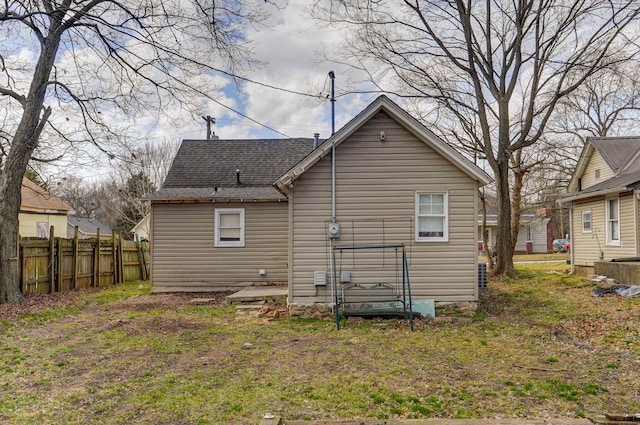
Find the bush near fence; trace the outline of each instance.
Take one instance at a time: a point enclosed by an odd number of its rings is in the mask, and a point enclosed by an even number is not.
[[[23,293],[51,293],[147,279],[149,274],[149,249],[148,242],[128,241],[114,233],[107,239],[101,238],[99,232],[96,238],[86,239],[78,239],[78,228],[73,239],[55,237],[55,230],[52,225],[49,238],[21,238],[19,246],[20,274],[20,287]]]

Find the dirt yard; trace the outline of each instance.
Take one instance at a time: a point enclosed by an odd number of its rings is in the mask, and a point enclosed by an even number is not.
[[[634,413],[640,405],[640,300],[590,296],[592,284],[578,277],[544,271],[523,275],[519,279],[493,282],[483,292],[483,305],[471,321],[440,322],[418,321],[413,333],[403,320],[346,321],[339,332],[332,321],[288,319],[282,306],[272,306],[259,318],[238,317],[233,308],[224,304],[224,294],[177,294],[149,295],[148,283],[94,290],[28,297],[22,305],[0,305],[0,422],[11,424],[61,423],[94,424],[257,424],[266,411],[299,421],[341,419],[586,417],[604,413]],[[207,304],[193,303],[193,299],[211,299]]]

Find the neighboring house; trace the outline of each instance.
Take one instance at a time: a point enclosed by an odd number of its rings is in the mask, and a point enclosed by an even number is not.
[[[572,263],[576,272],[586,274],[593,272],[594,262],[640,256],[638,240],[640,225],[638,199],[640,195],[640,137],[623,137],[621,138],[588,138],[568,187],[568,195],[558,201],[562,206],[570,209],[570,232],[572,247]]]
[[[332,285],[317,281],[318,272],[332,274],[331,246],[363,246],[404,244],[407,252],[413,300],[429,299],[475,306],[478,298],[478,287],[476,207],[478,188],[491,180],[487,175],[386,97],[382,95],[323,144],[311,139],[184,141],[161,189],[147,198],[151,201],[152,291],[209,291],[277,281],[289,284],[289,303],[293,306],[332,305]],[[393,253],[364,250],[341,258],[340,268],[349,270],[352,283],[374,283],[398,273]],[[341,226],[335,236],[328,233],[334,222]]]
[[[50,227],[54,225],[54,236],[66,237],[67,221],[67,215],[75,213],[73,208],[58,198],[52,195],[38,185],[26,178],[23,177],[21,191],[21,202],[19,216],[19,235],[22,237],[33,237],[48,238],[50,235]]]
[[[146,215],[132,228],[131,232],[135,235],[136,240],[141,241],[148,241],[150,233],[150,215]]]
[[[541,209],[532,213],[522,213],[520,219],[520,228],[515,249],[516,252],[525,253],[553,253],[553,248],[552,244],[553,238],[553,231],[552,220],[550,216],[551,211],[545,209]],[[495,248],[497,231],[497,213],[495,207],[488,207],[486,224],[488,235],[488,244],[490,248]],[[479,236],[478,247],[479,252],[483,250],[482,241],[482,214],[478,214],[478,234]]]
[[[67,216],[67,238],[75,238],[75,228],[78,227],[78,235],[79,239],[83,239],[96,238],[99,230],[100,234],[100,239],[112,239],[112,229],[98,220],[89,218],[79,218],[75,216]]]

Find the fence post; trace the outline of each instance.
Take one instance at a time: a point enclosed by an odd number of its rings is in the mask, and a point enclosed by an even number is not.
[[[118,249],[120,261],[119,269],[120,273],[120,279],[119,283],[124,283],[125,279],[124,272],[124,256],[123,243],[122,236],[119,232],[118,235]]]
[[[118,275],[117,252],[115,230],[112,230],[111,240],[112,246],[112,260],[113,280],[112,282],[114,285],[118,283]]]
[[[26,293],[27,288],[26,287],[26,259],[24,255],[24,248],[21,236],[19,234],[18,239],[19,243],[18,248],[18,253],[20,268],[20,284],[22,294]]]
[[[72,258],[73,266],[72,289],[76,289],[77,287],[78,272],[79,252],[78,246],[79,242],[79,227],[75,226],[73,245],[73,260]]]
[[[146,266],[145,264],[144,255],[142,251],[142,245],[139,239],[136,234],[136,245],[141,275],[142,280],[147,280]]]
[[[56,281],[55,276],[55,265],[56,267],[55,258],[55,239],[54,226],[50,226],[49,235],[49,271],[48,269],[49,276],[49,293],[55,293],[55,285]]]
[[[62,291],[63,271],[64,271],[63,266],[62,238],[58,237],[56,239],[56,243],[57,249],[56,247],[57,257],[57,291]]]
[[[96,237],[96,244],[94,258],[94,272],[93,287],[99,287],[101,283],[100,278],[100,228],[97,228]]]

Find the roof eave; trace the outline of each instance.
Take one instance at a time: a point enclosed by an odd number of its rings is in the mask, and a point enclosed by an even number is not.
[[[628,187],[619,187],[613,188],[605,189],[593,192],[588,192],[586,193],[580,192],[573,195],[558,199],[555,201],[560,205],[566,203],[598,196],[608,195],[610,194],[630,191],[635,189]]]

